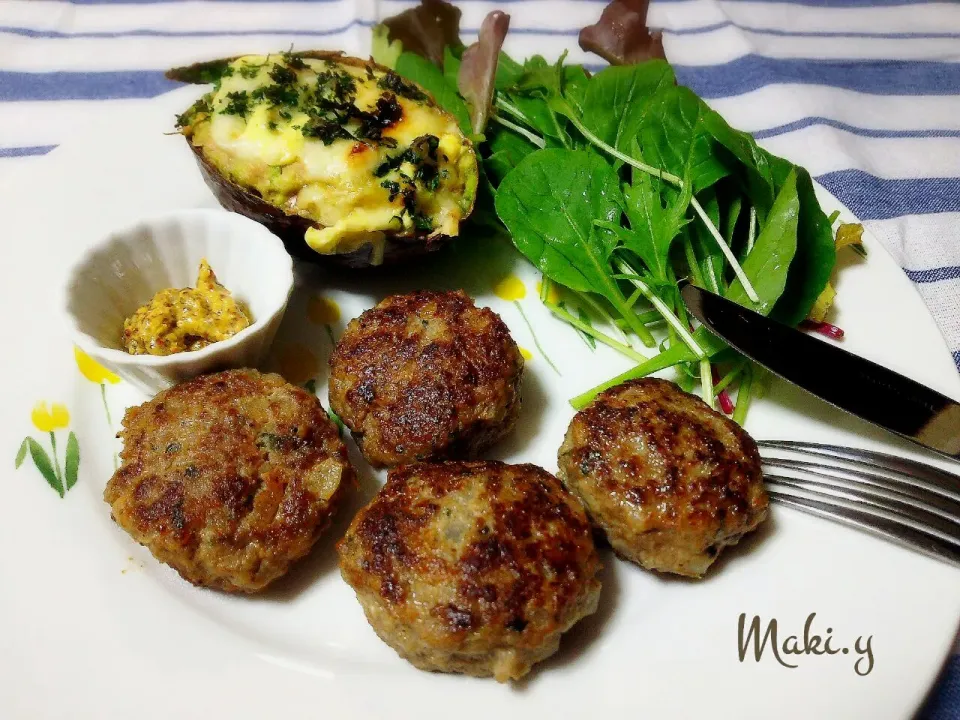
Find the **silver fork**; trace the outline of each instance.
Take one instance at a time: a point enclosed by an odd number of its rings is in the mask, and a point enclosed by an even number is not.
[[[782,505],[848,525],[928,555],[960,565],[960,476],[920,462],[873,451],[823,444],[789,441],[759,441],[767,489],[772,499]]]

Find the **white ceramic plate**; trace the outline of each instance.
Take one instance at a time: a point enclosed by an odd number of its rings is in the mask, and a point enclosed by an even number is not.
[[[196,91],[185,88],[143,109],[115,114],[107,125],[75,139],[0,188],[0,309],[5,340],[0,528],[0,716],[41,718],[300,717],[394,717],[398,718],[579,717],[717,718],[906,717],[921,703],[953,640],[960,608],[960,573],[946,565],[839,527],[775,506],[763,530],[723,557],[702,583],[663,579],[607,556],[600,611],[570,632],[559,653],[517,686],[416,671],[376,638],[336,567],[333,545],[356,508],[383,480],[358,461],[363,486],[307,560],[261,597],[235,597],[191,587],[113,525],[100,493],[113,470],[114,434],[124,406],[146,399],[122,383],[104,385],[112,422],[108,425],[99,382],[82,375],[55,308],[63,273],[72,258],[101,233],[145,216],[176,208],[214,206],[182,138],[162,134]],[[315,370],[323,402],[330,341],[324,324],[310,322],[310,298],[320,295],[338,302],[343,314],[331,331],[389,292],[424,287],[462,287],[501,314],[520,344],[534,353],[524,380],[524,406],[519,431],[491,454],[504,460],[534,462],[555,471],[557,450],[572,412],[566,399],[630,365],[612,352],[591,352],[569,328],[552,320],[536,299],[536,275],[507,245],[463,243],[395,274],[339,274],[299,268],[298,285],[270,362],[302,380]],[[878,244],[868,237],[869,260],[849,259],[840,273],[837,322],[848,331],[845,346],[958,397],[960,382],[936,327],[908,282]],[[914,452],[790,387],[775,383],[751,411],[748,428],[758,437],[822,440]],[[62,500],[45,482],[29,458],[14,472],[13,458],[26,435],[49,449],[50,437],[31,423],[31,412],[39,401],[62,403],[70,413],[69,428],[55,430],[61,463],[69,431],[76,432],[80,451],[79,480]],[[786,657],[796,668],[781,667],[767,650],[760,662],[738,659],[738,617],[778,619],[780,639],[799,633],[815,611],[812,632],[834,636],[833,648],[849,647],[849,655]],[[511,272],[520,277],[528,293],[520,303],[562,376],[550,370],[514,304],[496,298],[491,288]],[[874,661],[869,675],[856,674],[854,641],[870,636]]]

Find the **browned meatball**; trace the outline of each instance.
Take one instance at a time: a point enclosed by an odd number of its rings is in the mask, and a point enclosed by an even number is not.
[[[338,546],[342,576],[354,589],[372,627],[385,642],[420,669],[494,677],[501,682],[522,677],[536,663],[557,651],[561,634],[596,609],[601,585],[597,575],[601,567],[587,518],[580,503],[550,474],[534,465],[508,465],[498,462],[450,462],[407,465],[390,471],[386,485],[356,517]]]
[[[368,462],[379,467],[433,459],[471,459],[507,434],[515,425],[520,407],[520,383],[524,361],[503,320],[488,308],[479,308],[462,292],[423,291],[391,296],[349,323],[331,358],[330,404],[352,433]]]
[[[725,546],[734,544],[746,533],[756,528],[766,516],[768,500],[763,483],[760,457],[755,442],[738,425],[672,383],[652,378],[627,382],[606,391],[573,418],[559,453],[560,476],[566,486],[582,499],[592,520],[603,530],[616,553],[649,569],[698,577],[705,572]]]
[[[285,382],[280,376],[249,370],[235,370],[195,378],[162,392],[150,401],[128,410],[124,418],[122,464],[108,483],[103,497],[111,506],[114,520],[159,560],[170,565],[191,583],[233,592],[254,592],[286,573],[293,562],[307,554],[330,519],[345,483],[355,481],[344,444],[315,396]]]

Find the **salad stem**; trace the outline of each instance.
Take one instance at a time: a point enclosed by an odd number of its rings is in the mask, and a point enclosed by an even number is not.
[[[540,344],[531,324],[522,306],[519,301],[513,301],[518,310],[522,318],[527,326],[535,345],[537,349],[552,369],[556,372],[558,376],[562,374],[555,364],[554,364]]]
[[[492,114],[492,119],[502,125],[512,130],[525,138],[540,149],[545,148],[545,141],[540,137],[526,129],[497,114]]]
[[[756,232],[756,210],[754,206],[751,206],[749,214],[749,224],[747,242],[747,255],[752,251],[754,245]]]
[[[714,390],[718,393],[722,392],[725,389],[739,376],[743,369],[741,365],[733,369],[720,379],[715,386]]]
[[[495,104],[498,107],[504,110],[529,126],[532,126],[530,121],[527,117],[521,110],[511,103],[503,98],[502,94],[498,92],[496,95]]]
[[[759,297],[733,253],[698,201],[695,197],[691,197],[690,201],[695,211],[705,224],[724,255],[733,268],[734,272],[741,283],[749,299],[755,303],[759,303]]]
[[[665,323],[663,316],[655,310],[649,310],[637,314],[638,317],[643,324],[648,326],[654,324]],[[618,330],[629,329],[625,321],[621,319],[617,319],[613,321]]]
[[[707,262],[708,275],[709,279],[709,284],[712,290],[716,294],[721,294],[720,292],[718,280],[715,272],[713,263],[708,259]]]
[[[715,409],[716,407],[711,364],[708,358],[704,358],[700,360],[701,389],[703,399],[711,409]]]
[[[657,296],[652,291],[636,274],[634,270],[626,262],[619,260],[616,265],[620,271],[629,276],[628,281],[635,286],[663,317],[669,325],[673,327],[676,332],[697,358],[703,359],[706,354],[683,324],[663,301]]]
[[[632,312],[629,308],[623,305],[620,309],[628,326],[640,339],[646,347],[656,347],[656,342],[653,336],[643,323],[639,319],[636,314]]]
[[[683,233],[682,240],[684,254],[695,284],[701,287],[706,287],[705,280],[694,251],[689,235]]]
[[[564,309],[549,303],[544,303],[549,310],[556,316],[588,335],[616,350],[627,357],[639,363],[645,362],[648,358],[640,353],[587,324]]]
[[[591,402],[601,392],[627,381],[644,377],[679,363],[663,356],[667,353],[661,353],[625,372],[590,389],[571,399],[570,403],[575,409],[580,410]]]
[[[684,182],[677,176],[639,161],[628,155],[623,153],[606,143],[586,128],[573,111],[566,116],[586,139],[612,156],[640,170],[670,183],[681,189],[684,187]],[[697,199],[691,195],[690,203],[717,243],[740,281],[749,299],[755,303],[759,303],[759,297],[730,248],[704,210]]]
[[[570,121],[587,140],[612,156],[642,171],[675,185],[678,189],[683,187],[683,181],[677,176],[639,161],[609,145],[594,134],[584,126],[575,113],[571,112],[567,116]]]
[[[578,292],[574,291],[580,299],[614,327],[618,333],[621,341],[625,344],[629,344],[629,340],[618,324],[607,309],[598,301],[585,292]],[[641,315],[639,321],[645,325],[649,321],[644,319]],[[632,309],[634,303],[628,303],[629,307]]]
[[[752,369],[749,365],[744,367],[743,377],[738,391],[736,404],[733,415],[733,420],[740,425],[744,423],[751,399],[751,390],[753,379],[753,374]]]

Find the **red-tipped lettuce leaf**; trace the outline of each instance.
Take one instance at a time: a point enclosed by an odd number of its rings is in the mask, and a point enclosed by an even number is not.
[[[458,75],[458,89],[470,106],[471,122],[474,133],[481,134],[485,128],[492,106],[496,73],[501,48],[509,26],[510,16],[500,11],[493,11],[485,17],[480,29],[478,41],[464,51]]]
[[[583,28],[579,35],[579,45],[585,51],[595,53],[613,65],[625,65],[638,63],[655,58],[666,59],[664,52],[661,33],[651,33],[646,22],[649,0],[614,0],[605,7],[599,20],[596,24]]]
[[[459,48],[463,46],[460,36],[460,25],[461,11],[453,5],[443,0],[422,0],[421,4],[382,21],[389,31],[388,40],[401,42],[404,50],[424,57],[439,68],[443,69],[444,47]]]

